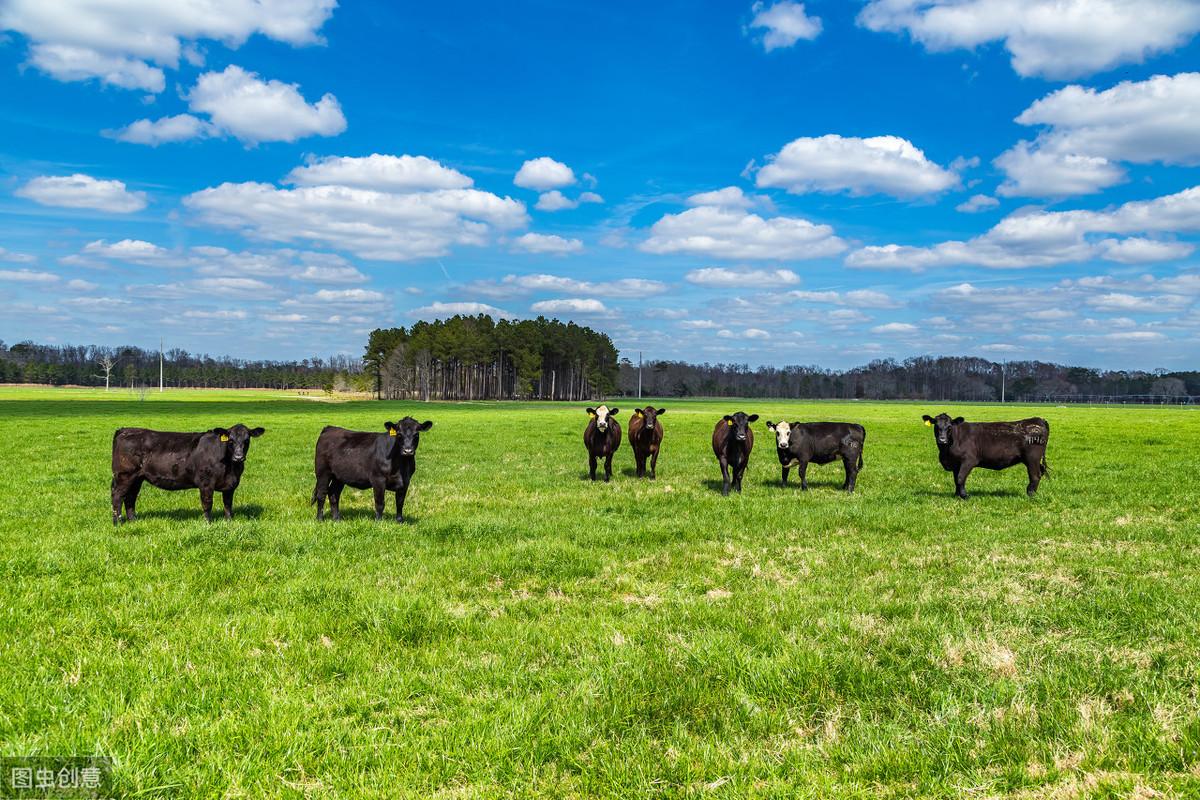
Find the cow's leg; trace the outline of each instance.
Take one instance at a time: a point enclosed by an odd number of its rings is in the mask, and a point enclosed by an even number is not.
[[[318,473],[313,493],[313,502],[316,506],[316,520],[319,522],[323,521],[325,501],[328,493],[329,481],[327,477]]]
[[[1042,476],[1041,463],[1041,459],[1039,455],[1035,454],[1028,454],[1025,458],[1025,463],[1028,475],[1027,496],[1031,498],[1035,496],[1037,490]]]
[[[742,490],[742,481],[744,473],[748,463],[748,459],[742,458],[735,467],[734,474],[734,489],[740,494]]]
[[[395,492],[396,514],[396,522],[401,523],[404,521],[403,512],[403,508],[409,484],[406,482]]]
[[[596,480],[597,459],[596,455],[589,453],[589,474],[592,481]]]
[[[135,478],[129,486],[124,497],[125,517],[126,521],[134,521],[136,518],[136,504],[144,479],[140,478]]]
[[[650,472],[649,476],[651,480],[656,480],[656,466],[658,454],[658,449],[656,448],[651,451],[650,462],[651,460],[650,468]]]
[[[969,497],[965,489],[965,484],[968,477],[974,466],[974,463],[968,462],[964,462],[959,465],[955,475],[955,492],[957,497],[964,500]]]
[[[636,449],[634,450],[635,464],[635,469],[636,477],[640,478],[644,477],[645,465],[645,456],[640,450]]]
[[[233,519],[233,508],[234,490],[230,489],[231,490],[222,490],[222,496],[225,518],[228,522]]]
[[[128,487],[126,479],[119,476],[114,475],[111,485],[111,494],[112,516],[114,526],[120,525],[121,517],[121,509],[125,493]]]
[[[807,474],[808,461],[800,461],[798,468],[798,473],[800,480],[802,490],[807,491],[808,487],[806,474]]]
[[[341,521],[340,510],[340,497],[345,485],[335,478],[330,480],[329,489],[328,488],[330,507],[330,516],[333,521]]]
[[[782,467],[781,486],[786,487],[789,478],[790,470],[790,465],[783,465]]]
[[[372,486],[373,490],[376,521],[382,521],[385,505],[385,488],[383,484],[376,484]]]
[[[719,458],[719,462],[723,478],[722,496],[728,496],[730,490],[731,482],[729,467],[727,458],[723,456]]]
[[[612,475],[612,467],[613,453],[609,452],[605,458],[605,482],[610,482]]]
[[[212,523],[212,507],[214,491],[213,487],[201,487],[199,491],[203,513],[206,522]]]
[[[842,488],[849,493],[853,493],[855,487],[857,472],[856,461],[856,454],[852,453],[842,457],[845,473],[845,480]]]

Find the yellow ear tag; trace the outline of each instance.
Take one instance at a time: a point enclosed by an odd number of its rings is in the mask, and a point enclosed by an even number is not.
[[[731,427],[733,426],[733,424],[732,420],[727,420],[727,425]]]
[[[388,435],[393,437],[397,436],[397,433],[395,428],[393,428],[388,430]]]
[[[220,437],[220,441],[223,442],[228,442],[229,440],[229,436],[227,435],[221,435]]]
[[[637,412],[637,416],[640,418],[644,417],[644,414],[641,412]]]
[[[924,424],[927,426],[932,426],[933,424],[931,421],[927,420],[926,419]]]
[[[589,417],[593,419],[597,418],[597,415],[593,413],[588,415],[590,416]]]

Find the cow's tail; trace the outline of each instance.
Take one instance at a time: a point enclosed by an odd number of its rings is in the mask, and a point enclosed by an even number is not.
[[[862,441],[860,444],[860,449],[857,464],[857,469],[861,470],[864,464],[863,457],[863,451],[865,448],[866,430],[860,426],[860,430],[862,430]]]
[[[1049,473],[1050,469],[1046,460],[1045,453],[1045,449],[1043,449],[1043,454],[1040,463],[1040,467],[1041,475],[1044,476]],[[1049,422],[1043,419],[1042,421],[1045,425],[1046,429],[1046,441],[1045,445],[1048,446],[1048,442],[1050,433],[1050,427]]]

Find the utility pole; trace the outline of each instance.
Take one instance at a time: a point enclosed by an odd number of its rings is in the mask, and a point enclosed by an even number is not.
[[[161,394],[164,390],[164,377],[163,354],[163,340],[160,336],[160,383],[159,390]]]
[[[1006,403],[1006,362],[1001,362],[1000,365],[1002,377],[1001,394],[1001,402]]]
[[[642,353],[640,350],[639,353],[638,384],[638,397],[640,401],[642,394]]]

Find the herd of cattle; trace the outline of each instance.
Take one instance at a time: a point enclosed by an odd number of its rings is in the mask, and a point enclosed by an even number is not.
[[[211,522],[214,493],[221,492],[226,520],[232,518],[234,494],[240,482],[251,441],[265,431],[240,424],[196,433],[175,433],[136,428],[118,428],[113,439],[111,496],[113,523],[134,520],[137,497],[144,482],[165,490],[199,489],[204,518]],[[376,520],[383,518],[387,491],[395,494],[395,520],[402,523],[405,498],[416,468],[415,457],[421,434],[434,424],[407,417],[395,423],[387,422],[383,433],[354,431],[327,425],[317,440],[314,463],[316,481],[311,500],[321,521],[328,498],[332,520],[340,520],[340,497],[345,486],[373,491]],[[954,475],[956,496],[966,500],[965,482],[975,467],[997,470],[1023,464],[1028,472],[1027,494],[1032,498],[1048,469],[1045,453],[1049,437],[1049,422],[1038,417],[1012,422],[971,423],[943,414],[922,417],[933,428],[941,466]],[[853,493],[863,462],[866,430],[855,423],[767,421],[766,426],[774,435],[784,486],[792,468],[797,466],[802,490],[807,488],[807,466],[841,460],[846,473],[842,489]],[[712,435],[712,447],[723,476],[722,494],[740,490],[754,442],[753,425],[760,417],[740,411],[718,419]],[[599,461],[603,460],[605,481],[611,480],[613,458],[623,439],[618,408],[587,408],[589,418],[583,437],[589,454],[589,476],[594,482]],[[660,418],[667,410],[649,406],[633,411],[627,433],[639,476],[654,479],[664,431]]]

